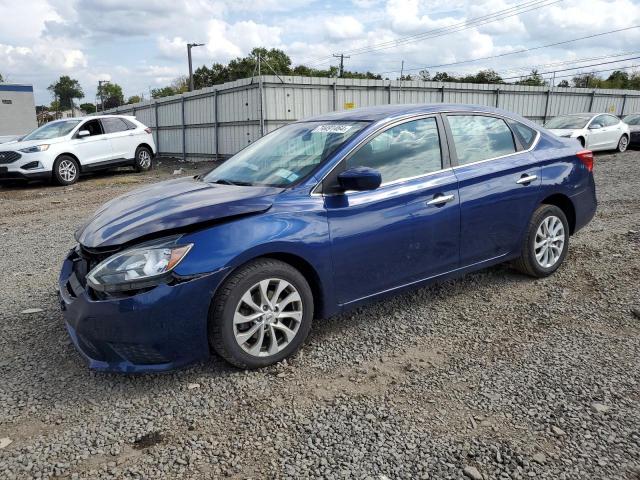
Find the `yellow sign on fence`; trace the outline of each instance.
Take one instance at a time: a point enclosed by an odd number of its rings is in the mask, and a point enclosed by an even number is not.
[[[354,109],[355,107],[355,103],[353,102],[345,102],[344,105],[344,109]]]

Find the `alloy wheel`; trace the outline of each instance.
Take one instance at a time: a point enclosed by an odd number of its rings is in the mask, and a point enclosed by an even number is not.
[[[145,151],[144,149],[139,152],[138,156],[139,166],[144,169],[148,169],[151,164],[151,157],[150,153],[146,150]]]
[[[618,147],[618,149],[621,153],[622,152],[626,151],[628,144],[628,140],[626,136],[622,136],[620,139]]]
[[[66,182],[72,182],[76,178],[77,174],[77,169],[75,165],[72,161],[64,159],[60,163],[58,169],[59,176]]]
[[[534,251],[536,260],[541,267],[546,268],[551,268],[558,262],[563,252],[565,241],[565,230],[562,221],[556,216],[547,216],[541,222],[536,232],[534,247]]]
[[[233,330],[236,341],[244,351],[254,356],[262,357],[275,355],[291,343],[298,332],[303,316],[303,308],[301,296],[294,286],[285,280],[277,278],[269,278],[256,283],[244,293],[235,310],[233,322]]]

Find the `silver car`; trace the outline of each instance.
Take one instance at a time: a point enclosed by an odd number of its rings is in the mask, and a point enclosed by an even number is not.
[[[617,117],[610,114],[579,113],[554,117],[543,126],[559,137],[565,137],[574,138],[580,142],[582,146],[592,151],[607,150],[617,150],[623,153],[629,145],[630,139],[630,130],[628,125]]]
[[[640,113],[634,113],[624,117],[623,120],[629,126],[630,132],[630,146],[640,147]]]

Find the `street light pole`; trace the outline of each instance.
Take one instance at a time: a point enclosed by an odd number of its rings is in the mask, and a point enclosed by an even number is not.
[[[192,60],[191,49],[194,47],[202,46],[206,44],[200,43],[188,43],[187,45],[188,55],[189,77],[189,91],[193,91],[194,89],[193,73],[192,68]]]

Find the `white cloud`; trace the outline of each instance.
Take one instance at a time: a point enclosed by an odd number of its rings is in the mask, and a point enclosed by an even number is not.
[[[362,35],[364,27],[358,20],[351,16],[336,16],[325,20],[324,24],[327,37],[332,40],[343,40],[356,38]]]
[[[275,27],[257,23],[253,21],[243,21],[232,24],[219,20],[211,20],[208,24],[208,40],[206,46],[207,51],[214,61],[224,62],[247,53],[253,48],[260,46],[270,48],[282,47],[281,37],[282,31],[281,27]]]

